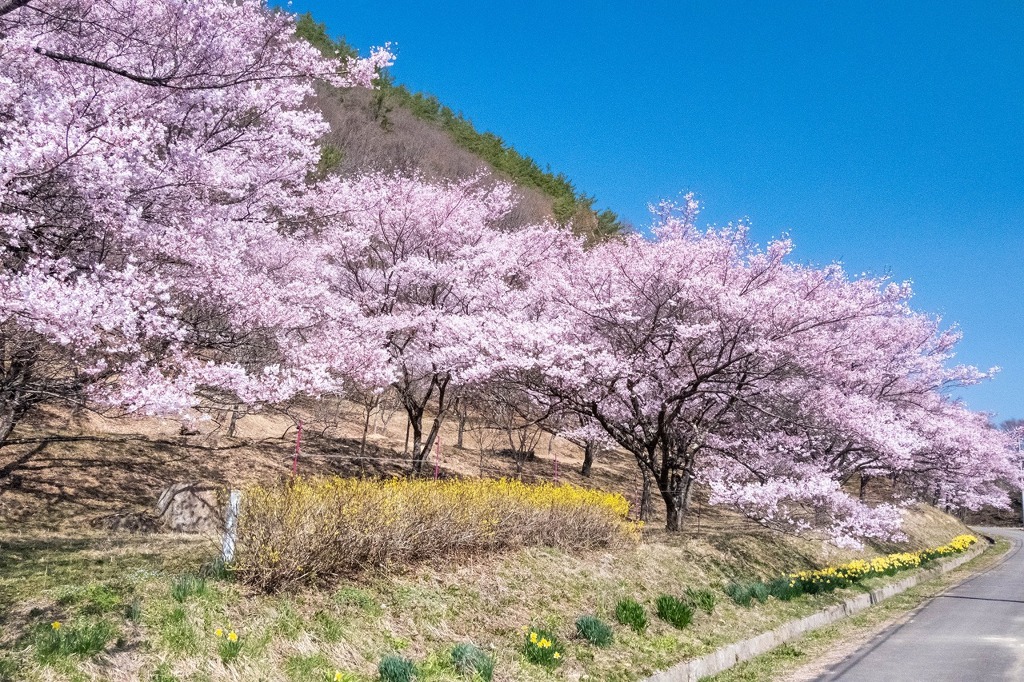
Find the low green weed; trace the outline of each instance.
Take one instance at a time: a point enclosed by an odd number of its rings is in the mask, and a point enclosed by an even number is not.
[[[323,609],[315,613],[312,618],[315,631],[324,642],[333,643],[340,641],[344,636],[345,630],[342,622]]]
[[[41,624],[36,630],[34,641],[36,655],[40,662],[49,663],[59,658],[71,656],[90,657],[102,652],[110,640],[114,639],[117,633],[114,627],[106,621],[96,621],[66,625],[56,621],[51,624]]]
[[[687,587],[685,593],[685,597],[686,601],[696,608],[698,608],[708,614],[712,613],[717,603],[717,597],[714,591],[706,589],[699,589]]]
[[[333,599],[336,604],[343,607],[352,606],[365,613],[376,616],[382,614],[382,608],[380,604],[369,591],[357,587],[343,586],[338,589],[333,595]]]
[[[601,647],[610,645],[614,639],[613,631],[609,626],[597,617],[590,615],[582,615],[575,623],[578,635],[592,644]]]
[[[457,672],[465,676],[487,682],[492,680],[495,664],[493,657],[471,643],[461,643],[454,646],[451,652],[452,663]]]
[[[164,662],[157,666],[150,675],[149,682],[178,682],[178,678],[173,673],[169,663]]]
[[[677,598],[669,595],[661,595],[656,600],[656,612],[659,617],[677,629],[683,629],[689,625],[692,621],[694,611],[692,606]]]
[[[101,615],[118,610],[122,604],[122,597],[120,593],[108,584],[88,584],[83,586],[67,586],[60,593],[57,598],[58,603],[65,606],[78,606],[81,614],[88,615]]]
[[[284,662],[284,671],[288,679],[294,682],[305,682],[313,680],[331,680],[334,676],[334,670],[329,659],[321,653],[306,655],[298,654],[289,656]]]
[[[626,597],[617,602],[615,610],[615,616],[619,623],[629,627],[638,633],[642,633],[647,627],[649,623],[648,617],[645,608],[638,602],[632,598]]]
[[[165,614],[160,620],[159,627],[160,635],[169,650],[176,653],[192,653],[196,651],[198,644],[198,640],[194,630],[183,607],[179,606]]]
[[[178,577],[172,584],[170,592],[172,598],[181,604],[191,597],[196,597],[205,596],[208,592],[207,584],[205,579],[191,574],[187,574]]]
[[[772,596],[782,601],[789,601],[802,595],[803,591],[801,583],[785,576],[776,579],[768,584],[768,590]]]
[[[410,659],[395,655],[390,655],[382,658],[378,665],[378,672],[380,677],[383,682],[411,682],[417,678],[417,669],[414,663]]]
[[[0,655],[0,682],[15,682],[24,678],[21,664],[19,660],[12,655],[8,654]]]

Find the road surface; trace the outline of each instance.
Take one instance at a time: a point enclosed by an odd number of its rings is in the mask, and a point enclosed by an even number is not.
[[[1003,535],[1014,543],[1003,561],[934,599],[906,622],[883,632],[863,648],[834,666],[818,678],[818,682],[955,682],[1024,681],[1024,533],[1020,529],[979,529],[990,535]]]

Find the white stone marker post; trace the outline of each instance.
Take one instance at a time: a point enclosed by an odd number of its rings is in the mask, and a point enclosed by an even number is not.
[[[237,522],[241,497],[241,491],[233,489],[230,493],[226,517],[226,525],[222,548],[222,557],[224,562],[228,563],[232,561],[234,557],[236,537]]]

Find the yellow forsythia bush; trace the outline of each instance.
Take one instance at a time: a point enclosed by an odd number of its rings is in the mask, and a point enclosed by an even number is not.
[[[637,526],[627,520],[629,505],[624,496],[562,484],[527,484],[513,480],[472,479],[439,481],[414,479],[370,480],[335,478],[296,479],[275,487],[254,486],[243,492],[233,570],[243,582],[270,591],[298,582],[314,582],[356,572],[366,567],[394,565],[461,554],[530,546],[581,548],[604,546],[635,534]]]

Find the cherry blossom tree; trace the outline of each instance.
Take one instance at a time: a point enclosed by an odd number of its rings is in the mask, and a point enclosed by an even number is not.
[[[513,202],[511,187],[479,177],[447,183],[429,183],[420,178],[383,174],[371,174],[340,182],[331,206],[335,217],[322,232],[323,261],[329,265],[336,297],[350,301],[363,313],[364,325],[383,339],[391,385],[399,396],[411,426],[413,467],[418,473],[461,389],[485,381],[514,360],[509,344],[523,334],[519,324],[531,299],[525,293],[537,264],[561,252],[562,244],[572,239],[566,232],[550,226],[527,227],[507,232],[497,228]]]
[[[298,241],[315,195],[306,181],[318,158],[318,139],[328,129],[319,115],[306,106],[315,77],[343,85],[369,85],[377,69],[390,63],[391,53],[378,49],[368,60],[331,61],[293,37],[294,19],[253,0],[190,2],[182,0],[10,0],[0,5],[0,339],[0,444],[33,406],[52,401],[79,403],[87,398],[131,411],[181,413],[194,403],[197,387],[227,382],[228,390],[245,390],[244,399],[278,399],[315,380],[321,371],[298,356],[297,373],[272,361],[305,351],[297,305],[312,305],[313,294],[287,286],[302,248]]]
[[[817,268],[789,263],[790,243],[777,240],[762,250],[749,243],[742,228],[699,231],[694,226],[695,204],[678,209],[663,205],[652,241],[637,236],[567,256],[576,266],[556,275],[549,289],[550,357],[538,363],[541,389],[601,426],[611,438],[634,455],[642,471],[655,481],[667,509],[667,528],[680,529],[693,483],[700,479],[711,486],[714,501],[729,505],[768,525],[794,529],[824,527],[838,543],[898,535],[900,513],[894,505],[866,505],[844,488],[855,473],[913,476],[920,485],[925,453],[935,454],[940,430],[948,437],[971,419],[936,422],[930,416],[948,410],[946,390],[978,381],[985,375],[969,367],[945,368],[958,335],[938,330],[937,323],[908,309],[909,287],[879,278],[848,279],[837,266]],[[966,464],[985,462],[1004,473],[1007,451],[998,447],[967,449],[961,438],[959,449],[945,452],[947,490],[975,486],[977,499],[995,499],[990,479]]]

